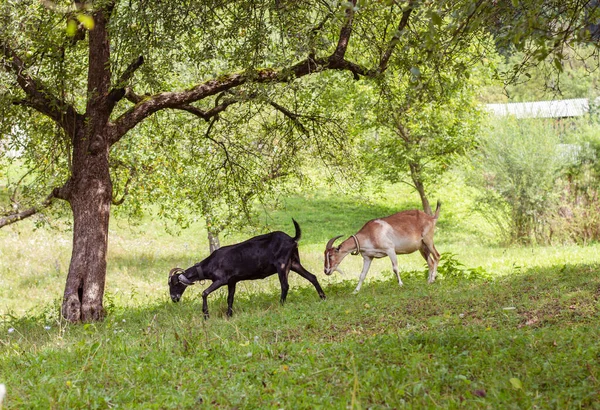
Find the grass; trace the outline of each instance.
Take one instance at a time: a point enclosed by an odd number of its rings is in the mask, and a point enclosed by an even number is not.
[[[311,288],[294,289],[286,305],[281,307],[272,293],[240,294],[236,301],[235,317],[225,320],[226,301],[223,297],[211,299],[212,318],[206,322],[201,318],[199,297],[191,297],[177,306],[165,299],[135,309],[112,307],[106,322],[73,327],[56,320],[52,312],[33,318],[22,318],[11,322],[13,333],[2,332],[0,369],[10,390],[6,408],[199,408],[396,408],[405,406],[423,408],[592,408],[597,406],[600,389],[598,298],[600,291],[599,265],[581,266],[531,271],[490,281],[441,281],[429,287],[420,278],[408,277],[400,291],[393,279],[371,282],[359,295],[351,296],[355,281],[326,285],[327,301],[321,303]]]
[[[351,234],[367,219],[417,205],[397,200],[398,187],[390,187],[377,198],[320,195],[287,198],[284,210],[268,213],[269,228],[292,233],[291,216],[299,221],[303,230],[300,252],[304,265],[317,275],[329,299],[322,302],[308,282],[293,274],[286,306],[278,304],[278,279],[241,283],[235,299],[233,319],[226,319],[226,292],[216,292],[209,298],[210,320],[202,320],[200,287],[190,288],[178,305],[169,302],[165,276],[172,266],[187,266],[206,256],[208,247],[202,225],[195,225],[175,236],[166,235],[161,225],[149,218],[132,227],[118,218],[111,222],[106,299],[107,319],[99,324],[71,325],[59,319],[58,311],[70,255],[70,232],[40,230],[33,232],[24,224],[0,232],[0,382],[8,386],[4,409],[122,408],[169,409],[222,408],[316,409],[321,408],[599,408],[600,398],[600,251],[600,245],[535,248],[500,248],[489,244],[484,233],[472,234],[482,227],[480,219],[468,213],[468,198],[458,198],[448,183],[436,243],[440,251],[453,256],[466,268],[481,268],[487,275],[472,280],[444,278],[429,286],[423,277],[424,262],[418,254],[400,256],[405,286],[399,289],[387,260],[376,260],[359,295],[352,295],[361,265],[359,257],[349,257],[341,264],[347,275],[322,275],[323,242],[336,234]],[[224,245],[248,237],[245,231],[221,239]]]

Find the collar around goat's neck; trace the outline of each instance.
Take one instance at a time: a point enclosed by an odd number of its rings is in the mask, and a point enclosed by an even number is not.
[[[182,281],[182,282],[188,286],[193,285],[195,281],[196,282],[206,279],[204,275],[203,271],[200,265],[198,264],[197,264],[185,270],[183,274],[182,274],[189,283],[189,284]],[[180,280],[181,282],[181,277]]]
[[[358,255],[360,252],[360,245],[358,240],[356,236],[355,235],[351,235],[351,236],[354,240],[356,246],[356,250],[352,252],[351,251],[351,255]]]
[[[356,255],[360,253],[360,245],[358,239],[355,235],[351,235],[351,236],[344,240],[337,248],[344,257],[349,254]]]

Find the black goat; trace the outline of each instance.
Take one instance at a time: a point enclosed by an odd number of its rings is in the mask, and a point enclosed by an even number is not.
[[[185,270],[176,267],[170,271],[168,281],[170,289],[170,295],[173,302],[178,302],[186,288],[195,282],[207,279],[212,281],[211,285],[202,292],[203,304],[202,308],[205,318],[209,317],[207,302],[208,295],[224,285],[228,286],[228,304],[227,315],[232,317],[232,307],[237,282],[247,280],[262,279],[277,273],[281,284],[281,303],[284,304],[289,289],[288,276],[290,270],[296,272],[313,284],[322,300],[326,297],[316,277],[301,265],[298,250],[298,242],[301,236],[301,231],[297,222],[292,219],[296,230],[294,239],[284,232],[278,231],[254,237],[238,244],[222,247],[215,251],[204,260]]]

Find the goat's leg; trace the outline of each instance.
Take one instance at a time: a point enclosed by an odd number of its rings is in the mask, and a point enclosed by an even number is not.
[[[394,272],[397,278],[399,286],[403,286],[403,283],[400,277],[398,266],[397,256],[394,249],[387,251],[387,254],[391,261],[392,265],[393,272]]]
[[[208,288],[203,291],[202,296],[203,302],[202,309],[204,316],[205,319],[208,319],[209,315],[207,302],[207,298],[209,294],[226,284],[226,282],[222,281],[214,281]]]
[[[428,248],[424,245],[423,244],[419,250],[422,256],[425,260],[428,266],[428,283],[432,283],[433,269],[432,261],[431,257],[431,253]]]
[[[313,284],[319,295],[321,299],[326,299],[326,296],[319,283],[315,275],[306,270],[300,263],[300,261],[292,260],[291,266],[291,270],[297,273],[301,276],[306,279]]]
[[[236,287],[236,283],[229,283],[228,286],[228,294],[227,301],[228,305],[227,312],[227,316],[230,317],[232,316],[232,309]]]
[[[372,261],[372,257],[370,257],[363,255],[363,268],[359,278],[359,281],[357,286],[353,293],[357,294],[360,290],[363,282],[365,278],[370,267]]]
[[[288,277],[290,268],[290,264],[289,260],[287,264],[281,263],[281,265],[277,266],[278,276],[280,281],[281,289],[281,296],[280,303],[283,305],[285,302],[289,288]]]
[[[433,264],[432,272],[433,272],[431,277],[429,283],[433,283],[435,281],[437,274],[437,269],[440,259],[441,256],[433,244],[432,245],[432,251],[430,255],[430,259],[432,260],[432,266]]]
[[[439,253],[435,247],[432,241],[427,238],[423,238],[423,243],[420,249],[421,254],[426,261],[428,265],[429,270],[428,281],[430,284],[434,282],[436,278],[437,274],[437,267],[439,263],[440,257]]]

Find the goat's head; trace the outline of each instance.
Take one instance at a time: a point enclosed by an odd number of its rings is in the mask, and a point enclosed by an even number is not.
[[[333,243],[343,235],[339,235],[329,240],[326,246],[324,254],[324,272],[326,275],[330,275],[336,270],[343,274],[343,272],[337,267],[346,254],[344,253],[340,253],[340,247],[334,247]]]
[[[183,273],[186,272],[180,268],[174,268],[169,272],[168,281],[170,292],[170,296],[173,302],[178,302],[187,287],[193,284],[193,282],[189,281]]]

